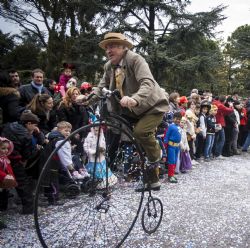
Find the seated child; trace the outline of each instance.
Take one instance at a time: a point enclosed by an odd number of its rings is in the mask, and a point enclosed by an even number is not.
[[[78,180],[83,179],[90,176],[89,175],[84,167],[78,168],[78,172],[74,167],[74,164],[72,158],[72,149],[71,145],[68,140],[57,152],[52,158],[50,168],[49,166],[50,171],[49,175],[45,177],[44,182],[45,194],[48,198],[50,204],[55,204],[58,200],[58,196],[59,180],[60,178],[60,183],[65,184],[74,184],[73,178]],[[62,121],[57,124],[57,129],[51,132],[48,137],[49,141],[48,145],[45,147],[44,154],[48,159],[48,151],[52,152],[52,151],[62,143],[65,138],[69,137],[71,131],[72,125],[66,121]],[[70,176],[69,173],[71,174],[72,178]]]
[[[10,161],[7,156],[11,154],[13,150],[13,143],[7,139],[2,137],[0,137],[0,211],[2,211],[7,210],[8,204],[8,189],[16,187],[17,185],[10,163]],[[6,226],[2,220],[0,215],[0,230],[4,228],[6,228]]]
[[[108,182],[109,186],[111,186],[117,183],[117,178],[111,171],[107,166],[105,156],[106,144],[104,135],[102,129],[100,129],[99,148],[98,154],[96,154],[96,149],[99,130],[99,127],[93,127],[87,136],[84,143],[84,149],[88,157],[88,162],[86,166],[87,169],[90,174],[96,179],[101,181],[96,188],[101,189],[106,187],[106,170],[108,170]],[[95,164],[95,158],[96,160],[96,167]]]

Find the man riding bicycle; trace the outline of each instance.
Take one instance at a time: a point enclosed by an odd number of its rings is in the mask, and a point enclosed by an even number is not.
[[[145,185],[141,189],[137,189],[137,192],[150,187],[153,190],[159,190],[161,185],[159,181],[158,172],[159,161],[161,160],[161,149],[158,142],[155,137],[155,133],[157,126],[161,123],[164,113],[168,111],[168,94],[162,89],[160,87],[153,77],[147,63],[143,57],[131,51],[133,45],[122,33],[107,33],[99,44],[102,49],[104,49],[109,60],[104,67],[104,74],[98,86],[94,90],[95,95],[101,95],[101,90],[105,87],[112,91],[118,89],[121,95],[120,106],[116,102],[111,103],[112,111],[137,121],[134,125],[133,134],[137,141],[143,148],[148,159],[148,175],[144,181]],[[90,104],[94,101],[95,97],[90,100]]]

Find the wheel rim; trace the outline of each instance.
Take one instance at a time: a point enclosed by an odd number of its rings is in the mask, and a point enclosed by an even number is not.
[[[140,210],[143,199],[143,193],[135,193],[134,190],[139,182],[136,180],[128,182],[124,180],[124,174],[119,169],[114,173],[117,177],[117,183],[111,187],[106,187],[102,189],[98,189],[95,183],[90,178],[89,184],[92,185],[85,188],[80,185],[79,188],[84,188],[84,192],[74,195],[74,197],[68,198],[66,193],[60,193],[60,198],[62,205],[44,205],[44,201],[47,201],[44,196],[43,180],[48,176],[47,172],[50,167],[50,161],[54,155],[61,148],[58,146],[51,155],[45,165],[38,182],[35,198],[35,224],[39,239],[44,247],[119,247],[126,239],[134,225]],[[99,126],[99,123],[81,128],[70,135],[64,143],[77,133],[84,132],[90,128],[95,126]],[[109,124],[102,123],[102,127],[110,128]],[[123,133],[133,142],[132,138],[125,132]],[[117,128],[115,125],[111,128]]]
[[[142,215],[142,220],[141,218],[143,230],[147,233],[150,234],[154,233],[158,228],[159,227],[162,220],[163,212],[163,205],[160,199],[155,197],[153,197],[147,202],[143,210]]]

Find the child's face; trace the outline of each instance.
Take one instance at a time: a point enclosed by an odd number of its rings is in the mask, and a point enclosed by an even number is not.
[[[58,130],[65,138],[69,137],[70,133],[71,133],[71,129],[66,127],[64,128],[58,128]]]
[[[190,109],[194,111],[195,111],[196,105],[193,101],[190,105]]]
[[[203,107],[202,109],[202,113],[206,114],[208,111],[208,107]]]
[[[97,135],[98,135],[99,131],[99,128],[98,127],[94,127],[93,131],[94,129],[94,134]]]
[[[216,110],[212,110],[211,109],[210,114],[214,116],[216,115],[218,110],[217,109]]]
[[[200,112],[200,108],[195,108],[195,110],[194,110],[196,115],[198,115]]]
[[[181,119],[179,118],[174,117],[173,121],[176,125],[180,125]]]
[[[181,120],[180,123],[180,127],[183,128],[184,128],[186,124],[186,120]]]
[[[27,122],[26,125],[25,125],[29,133],[33,133],[35,129],[37,129],[38,124],[36,123]]]
[[[72,72],[72,70],[68,68],[64,70],[64,74],[67,76],[71,76]]]
[[[8,154],[9,148],[9,143],[7,142],[5,142],[1,144],[0,147],[0,156],[6,156]]]

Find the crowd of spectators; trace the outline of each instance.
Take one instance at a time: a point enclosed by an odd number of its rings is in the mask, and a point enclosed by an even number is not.
[[[35,183],[39,175],[39,169],[26,170],[28,162],[40,155],[41,149],[49,143],[49,135],[56,131],[57,123],[68,123],[73,131],[89,123],[90,113],[88,107],[78,104],[76,100],[79,95],[91,93],[92,85],[85,82],[81,85],[72,74],[73,67],[65,64],[65,68],[58,84],[53,79],[45,79],[44,72],[40,69],[33,70],[30,83],[22,85],[17,70],[0,73],[0,136],[13,143],[13,148],[7,158],[3,159],[1,153],[0,176],[0,212],[7,209],[6,201],[7,187],[15,187],[22,204],[22,214],[33,214],[33,194],[35,187]],[[162,161],[170,172],[169,182],[177,183],[177,178],[173,174],[183,173],[202,162],[208,162],[213,159],[221,159],[246,152],[250,144],[250,101],[244,100],[236,94],[232,96],[215,96],[210,92],[199,93],[198,89],[193,89],[189,95],[181,96],[177,91],[169,94],[169,110],[164,116],[162,123],[159,127],[158,134],[159,141],[165,143],[162,147],[163,153]],[[84,151],[80,141],[89,134],[76,134],[72,139],[70,144],[74,149],[76,155],[82,155]],[[181,135],[176,142],[165,138],[173,123],[181,127]],[[170,163],[166,157],[170,146],[180,148],[180,152]],[[3,164],[8,161],[12,168],[11,174],[17,183],[10,184],[11,180],[5,170],[7,167]],[[0,151],[5,149],[6,142],[0,143]],[[183,163],[186,158],[190,158],[190,165]],[[175,166],[169,167],[173,162]]]

